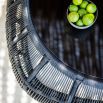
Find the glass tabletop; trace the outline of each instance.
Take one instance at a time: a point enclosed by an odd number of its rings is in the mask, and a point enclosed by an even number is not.
[[[103,77],[103,28],[102,30],[103,24],[103,12],[102,7],[103,9],[103,4],[102,6],[103,1],[99,0],[90,0],[93,2],[97,5],[98,9],[98,17],[96,23],[91,27],[87,29],[83,30],[77,29],[68,24],[68,23],[66,19],[66,11],[68,6],[71,2],[73,0],[42,0],[44,1],[38,0],[31,0],[30,8],[31,8],[32,19],[35,26],[41,39],[50,50],[63,62],[67,65],[68,65],[82,72],[90,75],[99,77]]]

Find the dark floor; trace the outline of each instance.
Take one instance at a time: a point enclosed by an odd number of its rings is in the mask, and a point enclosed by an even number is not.
[[[34,18],[33,17],[34,25],[36,25],[36,28],[40,36],[48,48],[59,58],[68,65],[69,65],[74,68],[87,74],[93,75],[94,76],[103,77],[103,63],[102,65],[103,59],[103,39],[99,29],[99,25],[97,24],[96,24],[90,29],[86,31],[79,31],[74,32],[75,30],[74,28],[74,30],[68,27],[68,28],[65,27],[65,23],[62,21],[54,19],[54,18],[50,20],[44,18],[43,20],[42,16],[39,16]],[[65,28],[68,29],[66,32]]]

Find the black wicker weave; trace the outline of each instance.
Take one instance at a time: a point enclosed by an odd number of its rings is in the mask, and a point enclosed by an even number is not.
[[[102,57],[103,43],[102,38],[98,34],[98,25],[102,28],[102,21],[100,18],[100,24],[96,25],[92,28],[91,27],[88,33],[88,30],[84,32],[80,31],[72,32],[73,30],[71,27],[69,31],[65,33],[75,33],[79,32],[79,36],[75,37],[69,37],[65,35],[64,24],[61,13],[66,9],[64,8],[58,11],[59,7],[55,10],[57,14],[55,15],[51,10],[51,16],[46,8],[52,8],[52,3],[48,0],[43,1],[35,0],[8,0],[7,11],[6,30],[7,28],[7,41],[10,59],[11,61],[13,70],[15,74],[17,80],[21,87],[32,97],[42,103],[103,103],[103,79],[100,79],[103,77],[102,68],[103,68],[102,61]],[[43,18],[41,11],[36,14],[38,5],[40,5],[40,11],[45,3],[46,1],[49,5],[45,8],[45,12]],[[66,6],[63,0],[57,0],[56,4],[60,4],[57,2],[60,2],[61,8],[62,4]],[[75,55],[75,52],[79,47],[81,56]],[[63,43],[63,47],[67,49],[61,49],[61,40],[64,36]],[[83,32],[90,35],[82,36],[80,33],[84,33]],[[96,53],[88,54],[92,51]],[[56,8],[56,5],[53,5],[53,8]],[[84,61],[84,58],[86,58],[87,62]],[[34,6],[34,10],[30,9]],[[94,75],[92,76],[86,75],[87,74]],[[53,39],[51,41],[51,34]],[[50,0],[52,1],[56,1],[56,0]],[[98,77],[93,77],[93,76],[97,76]],[[100,5],[99,3],[98,1],[98,5]],[[101,31],[102,33],[102,30],[100,27]],[[68,60],[67,55],[69,58]],[[77,69],[72,68],[78,68]]]

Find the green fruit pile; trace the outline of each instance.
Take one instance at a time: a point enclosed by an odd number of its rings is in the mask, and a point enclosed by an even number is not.
[[[97,8],[95,4],[90,2],[91,1],[83,0],[72,0],[72,5],[71,3],[68,9],[68,12],[67,17],[68,21],[76,25],[81,27],[88,26],[92,25],[95,19],[95,14],[97,10]]]

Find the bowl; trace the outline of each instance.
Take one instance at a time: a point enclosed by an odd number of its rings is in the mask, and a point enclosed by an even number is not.
[[[75,24],[67,20],[71,26],[72,26],[77,29],[86,29],[92,26],[93,26],[93,25],[96,21],[98,17],[98,7],[96,13],[94,13],[95,17],[95,19],[93,23],[91,25],[87,26],[81,26],[83,27],[78,26]],[[88,0],[87,0],[88,2],[94,4],[92,1]],[[67,16],[70,12],[67,8]],[[68,6],[68,8],[69,8],[69,7]]]

